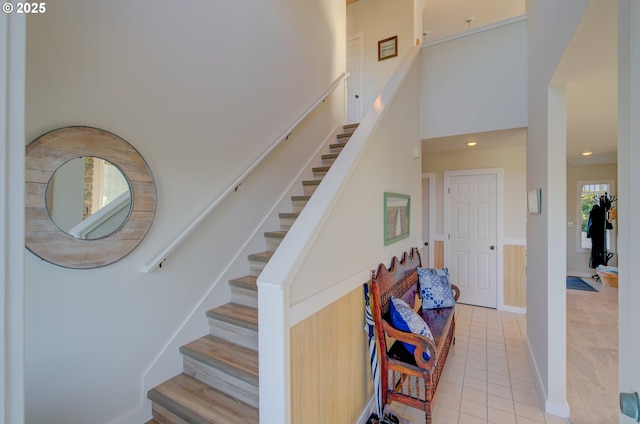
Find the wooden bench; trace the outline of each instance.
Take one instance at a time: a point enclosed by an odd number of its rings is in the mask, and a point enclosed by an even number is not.
[[[419,282],[417,267],[422,266],[418,249],[414,248],[409,254],[405,252],[401,261],[393,258],[390,268],[381,263],[377,270],[372,271],[371,290],[372,315],[374,319],[376,340],[380,354],[380,373],[383,405],[395,401],[425,411],[426,417],[425,424],[431,424],[432,406],[440,378],[444,369],[451,344],[454,343],[455,318],[454,311],[455,307],[423,310],[417,310],[431,330],[435,343],[426,337],[397,330],[390,324],[389,317],[390,302],[392,297],[401,298],[413,307],[416,296],[419,292]],[[410,354],[400,342],[405,342],[416,346],[414,354]],[[455,300],[459,297],[459,288],[452,284]],[[429,352],[430,360],[424,360],[423,352]]]

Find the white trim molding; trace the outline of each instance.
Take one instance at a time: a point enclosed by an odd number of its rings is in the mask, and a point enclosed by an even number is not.
[[[434,243],[436,239],[435,232],[435,202],[436,204],[435,195],[435,181],[436,177],[434,172],[429,173],[422,173],[422,179],[423,189],[422,193],[424,194],[424,188],[425,180],[428,180],[429,188],[428,211],[422,211],[423,223],[425,214],[426,212],[429,217],[429,222],[428,229],[429,239],[425,241],[429,243],[428,250],[429,254],[428,261],[430,265],[434,264],[435,258],[435,252]]]
[[[522,246],[526,246],[526,239],[504,239],[503,241],[503,245],[509,245]]]
[[[505,312],[509,312],[519,314],[526,315],[527,311],[527,307],[518,307],[506,305],[502,302],[498,305],[498,310]]]
[[[569,422],[568,418],[570,417],[570,408],[568,404],[560,405],[549,402],[546,390],[544,388],[543,380],[541,376],[529,342],[528,337],[525,340],[527,349],[526,350],[529,361],[533,368],[535,385],[539,399],[544,400],[545,412],[551,415],[566,419],[567,424]]]
[[[24,220],[25,202],[24,186],[25,166],[25,84],[26,50],[26,15],[2,13],[0,17],[0,91],[0,160],[2,171],[0,175],[0,275],[0,303],[3,311],[0,315],[0,413],[0,423],[21,424],[25,422],[24,334],[25,330],[24,286],[25,280],[25,238]]]

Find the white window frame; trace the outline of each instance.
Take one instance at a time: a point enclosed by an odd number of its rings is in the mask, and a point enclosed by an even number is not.
[[[607,184],[611,190],[607,192],[609,196],[615,195],[616,192],[615,181],[608,179],[598,179],[594,180],[587,180],[577,181],[576,196],[576,213],[577,217],[576,224],[577,229],[576,232],[576,253],[591,252],[591,248],[582,248],[582,217],[581,213],[582,199],[582,188],[584,185]],[[611,231],[607,233],[609,238],[607,251],[610,252],[616,253],[616,231]]]

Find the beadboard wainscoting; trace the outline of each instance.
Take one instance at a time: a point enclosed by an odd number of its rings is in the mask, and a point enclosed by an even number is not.
[[[364,300],[362,286],[353,291],[295,325],[290,329],[291,353],[291,422],[312,424],[317,423],[351,424],[356,422],[370,401],[373,390],[368,362],[366,334],[363,330],[364,326]]]
[[[526,245],[506,244],[503,247],[504,289],[504,305],[516,308],[526,308]]]
[[[503,247],[503,299],[499,309],[519,313],[526,313],[526,240],[512,239],[514,240],[505,240]],[[434,242],[434,268],[441,268],[445,266],[445,250],[444,241],[440,235]]]
[[[435,242],[434,240],[434,268],[443,268],[444,266],[444,241],[440,240],[436,240]]]

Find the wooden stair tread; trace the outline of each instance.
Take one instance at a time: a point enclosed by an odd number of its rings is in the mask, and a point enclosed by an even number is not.
[[[339,143],[335,143],[330,145],[329,147],[332,148],[343,148],[347,145],[346,144],[345,142],[341,142]]]
[[[298,217],[300,213],[298,212],[288,212],[286,213],[279,213],[279,218],[298,218]]]
[[[322,180],[304,180],[306,181],[302,181],[303,186],[318,185],[320,184]]]
[[[337,135],[337,139],[350,138],[352,135],[352,133],[342,133]]]
[[[258,352],[235,344],[224,339],[210,335],[206,335],[180,348],[180,352],[184,355],[188,356],[212,367],[222,370],[226,373],[257,387],[258,385]]]
[[[320,157],[324,160],[330,159],[334,159],[338,157],[338,154],[336,153],[332,154],[325,154]]]
[[[319,167],[314,167],[312,168],[312,172],[326,172],[332,167],[328,166],[321,166]]]
[[[291,196],[291,200],[294,201],[306,201],[310,200],[311,196],[305,195],[298,195],[294,196]]]
[[[351,124],[347,124],[343,125],[343,129],[347,130],[348,129],[357,128],[359,125],[359,123],[353,123]]]
[[[253,253],[253,254],[248,255],[249,260],[257,261],[266,262],[272,258],[273,252],[264,251],[264,252]]]
[[[257,290],[257,276],[251,275],[247,275],[241,277],[235,278],[229,281],[230,284],[234,286],[241,287],[247,289],[253,290]]]
[[[181,374],[165,382],[148,392],[148,398],[190,423],[201,424],[243,424],[259,422],[259,413],[257,409],[217,390],[185,374]]]
[[[288,232],[287,230],[277,230],[275,231],[269,231],[264,233],[265,238],[266,237],[279,238],[284,238]]]
[[[258,309],[234,303],[228,303],[210,310],[206,314],[209,319],[215,319],[241,327],[257,331],[258,327]]]

